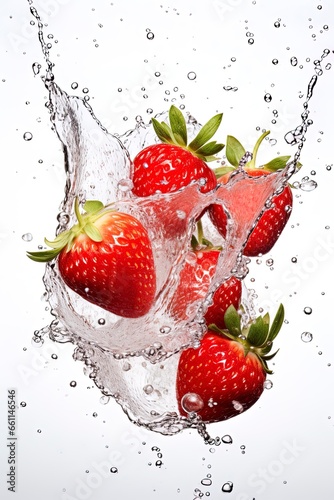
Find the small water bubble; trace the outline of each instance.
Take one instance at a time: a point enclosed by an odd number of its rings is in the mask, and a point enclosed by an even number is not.
[[[69,385],[71,386],[69,387],[73,387],[72,388],[77,386],[77,382],[73,380],[74,381],[71,381]]]
[[[271,102],[272,98],[271,94],[270,93],[266,93],[264,97],[264,100],[267,102]]]
[[[110,472],[114,474],[117,473],[118,473],[118,468],[116,467],[111,467],[110,470]]]
[[[101,395],[100,402],[101,404],[106,405],[110,400],[110,396],[104,395],[102,397]]]
[[[31,233],[26,233],[22,235],[22,240],[26,241],[24,242],[29,242],[33,240],[33,237]]]
[[[223,443],[228,444],[232,444],[233,442],[233,440],[231,436],[229,435],[224,435],[221,439]]]
[[[34,63],[33,63],[32,67],[34,75],[38,75],[40,71],[41,67],[41,64],[40,64],[36,62]]]
[[[42,432],[41,429],[37,429],[37,433],[41,433]]]
[[[20,404],[21,407],[26,407],[26,402],[25,401],[21,401]]]
[[[273,386],[273,382],[270,380],[266,380],[263,385],[264,385],[264,388],[268,390],[270,390]]]
[[[297,258],[296,257],[292,257],[291,260],[292,263],[297,263]]]
[[[58,357],[57,354],[53,354],[52,353],[51,358],[55,360],[59,358]]]
[[[233,483],[231,481],[227,481],[229,482],[224,483],[222,487],[222,491],[227,493],[231,493],[233,489]]]
[[[152,393],[154,390],[153,386],[149,384],[143,387],[143,392],[144,390],[145,394],[149,395],[152,394]]]
[[[195,80],[197,76],[198,75],[194,72],[192,71],[187,74],[187,78],[190,80]]]
[[[157,467],[161,467],[163,464],[161,460],[157,460],[155,463],[155,464]]]
[[[274,27],[279,28],[280,27],[280,23],[281,22],[277,21],[275,22],[274,23]]]
[[[154,39],[154,35],[155,36],[153,32],[149,31],[151,32],[148,32],[146,36],[148,37],[146,38],[150,40]]]
[[[248,44],[251,45],[255,44],[254,43],[254,38],[249,38],[248,40]]]
[[[298,59],[295,57],[291,57],[290,62],[291,65],[295,67],[295,65],[296,67],[298,63]]]
[[[306,343],[308,343],[312,341],[313,339],[313,334],[309,332],[303,332],[301,335],[301,340]]]
[[[310,315],[312,312],[312,308],[310,307],[305,307],[304,309],[304,313],[308,315]]]
[[[208,478],[205,478],[201,480],[201,484],[204,486],[210,486],[212,485],[212,481],[211,479],[207,477]]]
[[[269,267],[273,265],[274,264],[274,260],[271,258],[270,258],[266,260],[266,265]]]
[[[33,137],[32,133],[30,132],[25,132],[23,135],[23,139],[26,141],[30,141]]]
[[[278,62],[278,58],[277,60],[276,58],[272,60],[272,64],[275,65],[277,65],[279,61]]]
[[[89,92],[89,89],[86,87],[82,89],[82,92],[86,94]]]
[[[196,412],[200,410],[204,407],[204,403],[202,399],[198,394],[194,393],[187,393],[182,397],[181,401],[181,405],[182,407],[187,413]]]

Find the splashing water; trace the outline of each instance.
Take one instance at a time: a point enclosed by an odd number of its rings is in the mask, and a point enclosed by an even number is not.
[[[37,11],[29,0],[31,13],[37,21],[39,39],[46,64],[46,73],[43,80],[49,94],[48,106],[53,125],[64,149],[66,177],[65,194],[58,217],[57,235],[76,222],[73,210],[74,200],[77,196],[82,202],[88,199],[97,199],[139,219],[149,233],[152,244],[157,276],[157,295],[154,305],[145,316],[135,319],[121,318],[89,303],[67,288],[59,273],[57,263],[47,264],[44,281],[54,318],[50,326],[36,333],[36,339],[47,335],[56,342],[72,342],[75,346],[74,358],[85,363],[87,373],[105,396],[112,396],[122,407],[131,420],[151,430],[170,435],[177,433],[188,427],[195,427],[206,442],[214,444],[199,417],[190,409],[187,418],[179,416],[175,387],[178,360],[182,349],[198,344],[205,331],[204,315],[216,288],[230,276],[244,277],[247,272],[247,262],[242,255],[243,249],[256,222],[270,202],[271,198],[280,191],[295,172],[309,123],[308,104],[318,77],[320,64],[330,51],[325,51],[317,67],[318,72],[310,81],[301,124],[285,136],[287,142],[298,147],[295,156],[285,169],[274,174],[255,178],[249,177],[242,168],[249,159],[248,152],[227,184],[218,186],[216,190],[203,194],[198,183],[194,183],[174,193],[153,195],[147,198],[135,198],[131,192],[131,159],[141,149],[155,142],[153,127],[140,119],[133,130],[120,137],[113,136],[101,125],[87,101],[67,94],[56,84],[48,48],[43,35],[43,24]],[[180,273],[185,263],[196,219],[211,204],[221,204],[229,218],[228,231],[213,279],[205,299],[198,300],[188,308],[185,319],[177,320],[169,314],[169,307],[178,283]],[[193,117],[188,116],[188,134],[194,137],[200,126]]]

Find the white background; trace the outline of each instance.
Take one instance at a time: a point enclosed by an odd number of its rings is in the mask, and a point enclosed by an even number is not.
[[[257,405],[235,419],[208,427],[212,436],[230,434],[234,443],[208,448],[194,431],[167,438],[133,426],[114,401],[102,405],[98,390],[83,372],[83,366],[72,359],[73,346],[56,344],[47,339],[41,348],[31,344],[33,332],[49,324],[51,319],[43,294],[43,267],[26,259],[25,251],[36,250],[45,236],[52,237],[64,186],[62,147],[51,127],[45,103],[48,97],[41,80],[45,65],[27,1],[2,0],[0,8],[1,63],[0,67],[2,204],[0,234],[1,256],[1,308],[0,477],[1,499],[14,497],[7,489],[8,456],[7,439],[7,389],[16,388],[17,398],[16,496],[18,500],[123,499],[136,498],[193,500],[196,488],[212,499],[251,500],[333,499],[334,493],[332,474],[334,440],[332,280],[334,247],[333,224],[333,159],[333,69],[324,71],[317,84],[309,106],[312,121],[301,159],[303,166],[296,180],[308,175],[319,184],[313,192],[295,191],[294,209],[290,221],[272,253],[250,267],[247,283],[259,295],[259,305],[273,313],[279,302],[284,301],[287,321],[276,345],[281,348],[275,362],[272,389],[265,392]],[[333,49],[333,3],[329,0],[255,0],[169,0],[94,0],[36,0],[35,5],[47,26],[44,34],[53,34],[51,53],[57,83],[66,91],[83,97],[85,87],[96,115],[111,133],[123,133],[134,126],[137,114],[149,121],[148,107],[157,113],[167,110],[173,99],[203,123],[217,112],[223,112],[222,141],[229,134],[236,136],[250,149],[259,134],[256,128],[269,129],[277,145],[264,144],[260,159],[267,160],[279,154],[294,154],[294,150],[284,143],[284,134],[299,125],[309,80],[314,73],[313,63],[326,48]],[[304,330],[313,333],[313,340],[306,344],[300,339]],[[233,491],[225,494],[220,490],[226,481],[233,481]],[[156,467],[156,445],[162,452],[162,467]],[[42,65],[41,73],[35,77],[31,66],[36,62]],[[212,486],[200,484],[211,473]],[[26,232],[34,236],[30,243],[21,238]],[[266,265],[266,258],[274,258],[273,269]],[[270,92],[273,101],[265,103],[264,94]],[[273,111],[278,110],[277,124],[272,124]],[[31,142],[23,139],[25,131],[33,135]],[[187,73],[196,72],[196,79],[188,80]],[[290,64],[291,56],[298,59],[297,67]],[[304,307],[312,307],[312,315],[305,314]],[[147,29],[154,33],[154,39],[147,38]],[[323,65],[334,62],[332,53]],[[119,468],[117,474],[109,472],[112,466]],[[79,83],[76,90],[70,89],[73,82]],[[225,90],[228,85],[238,90]]]

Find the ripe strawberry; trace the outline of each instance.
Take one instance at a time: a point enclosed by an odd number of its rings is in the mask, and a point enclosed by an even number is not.
[[[217,130],[222,120],[222,114],[216,115],[206,123],[192,142],[188,146],[187,128],[185,119],[181,111],[173,105],[169,111],[169,118],[170,126],[163,122],[159,123],[156,119],[152,118],[152,122],[155,132],[163,144],[150,145],[139,152],[133,161],[133,168],[132,177],[133,187],[132,191],[136,196],[145,197],[157,193],[169,193],[174,192],[194,181],[199,181],[201,186],[200,190],[205,193],[215,188],[217,182],[214,173],[205,162],[217,159],[214,155],[223,149],[224,145],[213,141],[208,143]]]
[[[267,209],[261,216],[250,235],[243,252],[245,256],[251,257],[266,254],[271,250],[287,223],[291,214],[293,199],[291,188],[287,185],[280,193],[272,198],[271,203],[272,207]],[[217,174],[222,173],[223,175],[218,179],[218,183],[226,183],[232,173],[238,166],[241,159],[246,152],[242,145],[233,136],[228,136],[226,148],[226,156],[231,165],[222,169],[217,169]],[[285,167],[289,157],[285,156],[279,157],[260,168],[255,168],[255,162],[257,151],[262,141],[270,132],[265,132],[259,139],[254,148],[252,160],[245,165],[244,170],[252,177],[267,175]],[[226,238],[227,226],[227,216],[223,209],[220,205],[212,205],[209,210],[210,218],[222,236]],[[244,210],[247,211],[247,199],[239,202],[244,206]]]
[[[257,318],[253,323],[241,329],[240,318],[234,307],[230,306],[225,314],[225,322],[228,330],[220,330],[212,327],[204,336],[198,349],[190,348],[181,353],[177,372],[176,393],[180,414],[186,416],[195,411],[205,423],[217,422],[231,418],[250,408],[259,398],[263,391],[267,373],[271,373],[266,362],[277,354],[269,354],[272,344],[280,329],[284,319],[284,309],[281,304],[269,330],[269,315]]]
[[[44,240],[53,249],[39,252],[29,252],[28,256],[33,260],[40,262],[47,262],[58,256],[58,265],[60,274],[66,285],[88,301],[119,316],[134,318],[142,316],[148,312],[154,301],[156,288],[155,270],[153,256],[150,241],[146,230],[138,220],[131,215],[108,209],[99,201],[87,201],[84,205],[85,214],[80,214],[78,201],[76,198],[75,211],[78,223],[71,228],[59,234],[53,242]]]
[[[181,271],[179,283],[172,301],[170,310],[172,315],[179,319],[186,319],[188,315],[186,309],[197,301],[205,299],[215,272],[220,252],[218,249],[208,247],[189,252],[189,257]],[[234,277],[231,277],[220,285],[213,295],[212,303],[207,310],[204,317],[208,325],[213,323],[220,328],[225,328],[224,315],[228,307],[233,304],[238,309],[241,299],[241,281]]]

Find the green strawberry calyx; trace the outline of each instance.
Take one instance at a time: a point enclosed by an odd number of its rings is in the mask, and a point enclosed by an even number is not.
[[[230,165],[225,165],[216,169],[215,172],[217,179],[228,173],[232,172],[239,168],[240,163],[242,159],[246,154],[246,150],[242,144],[234,136],[228,135],[226,142],[226,157]],[[283,169],[287,164],[291,156],[279,156],[273,159],[264,165],[258,166],[256,165],[256,161],[259,148],[263,141],[270,133],[270,131],[264,131],[257,141],[253,149],[251,160],[246,163],[244,167],[245,170],[253,170],[258,168],[267,172],[276,172]],[[302,165],[298,161],[297,168],[299,169]]]
[[[227,329],[221,330],[215,325],[209,325],[209,330],[213,331],[221,335],[239,343],[243,346],[245,357],[249,353],[255,354],[260,362],[264,371],[268,374],[274,373],[269,368],[267,362],[275,357],[278,351],[270,354],[274,341],[280,330],[284,320],[284,308],[281,303],[270,327],[270,318],[269,313],[259,317],[242,327],[240,316],[232,304],[225,312],[224,320]]]
[[[94,222],[108,212],[114,211],[111,209],[105,210],[105,207],[103,203],[97,200],[88,200],[84,203],[83,208],[85,212],[81,214],[79,207],[79,201],[76,197],[74,205],[74,209],[77,220],[77,223],[71,228],[62,232],[52,241],[44,239],[45,242],[52,250],[47,250],[35,252],[27,252],[27,256],[32,260],[38,262],[48,262],[52,260],[64,249],[69,252],[76,238],[81,234],[85,234],[92,240],[96,242],[102,242],[102,236],[99,230],[95,225]]]
[[[172,105],[169,111],[169,125],[165,122],[160,122],[154,118],[152,118],[152,123],[154,130],[158,137],[162,142],[179,146],[186,149],[199,158],[207,162],[217,160],[216,154],[224,148],[224,144],[218,143],[215,141],[207,142],[211,139],[218,129],[222,120],[223,114],[218,114],[211,118],[201,129],[193,140],[188,145],[187,123],[181,111],[176,106]]]

